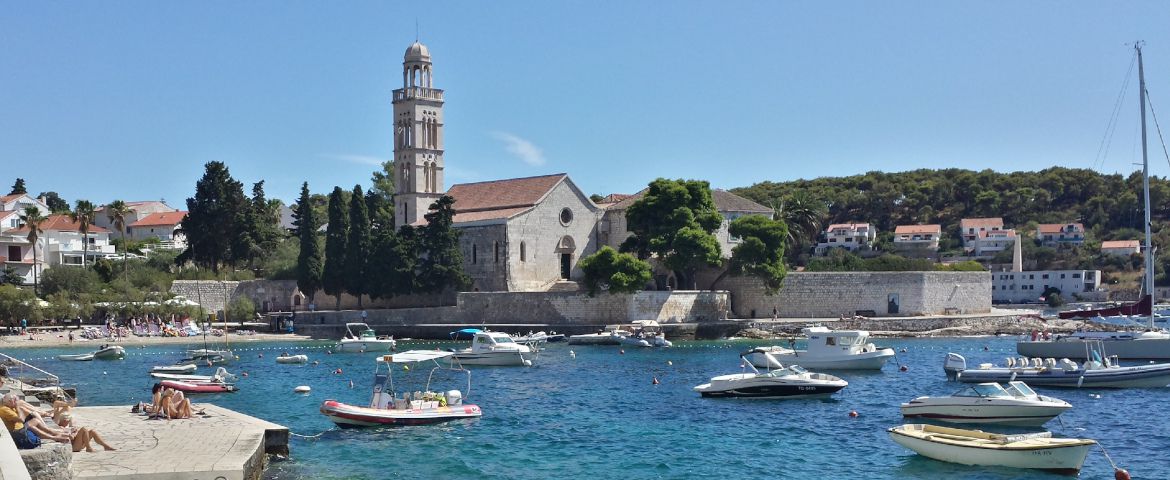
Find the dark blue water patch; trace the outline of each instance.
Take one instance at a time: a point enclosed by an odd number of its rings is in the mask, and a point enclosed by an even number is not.
[[[619,347],[550,345],[533,367],[473,367],[473,387],[465,399],[484,408],[483,418],[421,427],[339,430],[316,410],[325,398],[360,404],[368,402],[376,354],[327,354],[331,342],[232,344],[240,359],[228,368],[241,376],[238,393],[193,396],[196,402],[210,402],[289,427],[292,432],[313,438],[292,437],[290,460],[273,463],[265,477],[273,479],[346,478],[693,478],[703,476],[801,478],[971,478],[975,479],[1064,478],[1042,472],[955,465],[920,457],[890,441],[886,429],[903,423],[897,406],[919,395],[947,395],[962,387],[945,379],[941,366],[946,352],[962,353],[970,363],[996,362],[1015,354],[1014,338],[882,340],[878,343],[896,348],[905,373],[893,362],[880,372],[832,372],[851,382],[847,388],[827,399],[762,400],[701,398],[691,388],[717,375],[742,371],[737,353],[765,342],[682,342],[670,349],[623,349]],[[1040,393],[1068,400],[1074,408],[1046,426],[1058,435],[1098,439],[1135,478],[1170,478],[1170,465],[1160,455],[1170,444],[1170,423],[1162,421],[1170,389],[1074,390],[1037,388]],[[182,348],[168,345],[129,349],[125,361],[61,362],[54,355],[90,351],[93,346],[68,348],[12,349],[6,352],[59,375],[66,384],[77,386],[84,405],[129,405],[149,398],[149,366],[170,363],[182,357]],[[1113,470],[1098,450],[1087,459],[1082,478],[1110,478]],[[284,352],[306,354],[320,365],[276,365],[275,356]],[[402,342],[401,348],[444,349],[460,345],[449,342]],[[395,371],[397,380],[425,380],[426,369]],[[299,384],[314,389],[308,396],[291,392]],[[457,377],[440,388],[466,388]]]

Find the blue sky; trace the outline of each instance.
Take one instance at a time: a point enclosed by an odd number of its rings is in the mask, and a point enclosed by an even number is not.
[[[999,1],[981,2],[661,2],[637,1],[594,2],[319,2],[301,1],[109,2],[5,2],[0,13],[0,191],[22,176],[33,193],[52,189],[68,200],[165,200],[181,209],[207,161],[222,160],[245,185],[264,178],[269,195],[291,202],[306,179],[315,193],[367,183],[375,162],[392,156],[390,91],[401,86],[401,57],[417,31],[434,56],[436,87],[446,89],[446,184],[566,172],[588,193],[635,192],[656,176],[702,178],[721,188],[801,178],[942,167],[1030,171],[1056,165],[1129,173],[1139,157],[1135,71],[1107,156],[1097,155],[1133,55],[1126,44],[1144,38],[1147,76],[1154,106],[1170,118],[1170,64],[1170,2]],[[1153,173],[1168,173],[1151,124]]]

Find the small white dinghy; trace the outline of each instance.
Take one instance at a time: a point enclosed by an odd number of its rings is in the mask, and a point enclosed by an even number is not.
[[[1014,435],[993,434],[977,430],[968,430],[924,424],[907,424],[887,429],[891,437],[898,444],[924,456],[942,461],[967,465],[997,466],[1032,469],[1041,469],[1066,474],[1075,474],[1079,472],[1089,451],[1097,442],[1091,439],[1053,438],[1049,432]]]
[[[177,365],[153,366],[149,372],[153,373],[188,374],[197,370],[197,366],[194,364],[181,364]]]
[[[56,359],[63,361],[91,361],[95,358],[93,353],[88,353],[86,354],[60,355],[57,355]]]
[[[303,364],[308,362],[308,356],[303,354],[295,355],[288,355],[287,354],[276,357],[276,362],[282,364]]]

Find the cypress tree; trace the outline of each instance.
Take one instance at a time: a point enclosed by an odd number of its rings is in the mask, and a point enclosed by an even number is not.
[[[348,216],[344,193],[341,188],[335,186],[328,203],[328,223],[326,232],[325,255],[325,261],[322,279],[323,290],[326,294],[335,296],[337,309],[340,309],[341,293],[345,290],[346,264],[346,245],[348,234]]]
[[[360,185],[355,185],[350,197],[349,212],[349,232],[345,256],[345,290],[358,298],[358,307],[362,306],[362,295],[369,293],[366,268],[371,248],[371,226],[366,204],[366,199]]]
[[[419,249],[424,253],[419,270],[418,283],[423,292],[439,292],[447,288],[464,289],[470,284],[470,280],[464,271],[462,253],[459,247],[460,232],[453,228],[454,201],[452,197],[445,195],[429,207],[429,211],[424,217],[427,221],[427,225],[421,228]]]
[[[320,224],[315,215],[307,183],[304,181],[294,214],[294,224],[300,243],[297,271],[297,284],[299,289],[312,300],[322,284],[322,273],[323,267],[321,242],[317,232]]]

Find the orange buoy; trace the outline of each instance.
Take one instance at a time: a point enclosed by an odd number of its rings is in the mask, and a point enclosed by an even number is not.
[[[659,385],[660,383],[660,381],[656,378],[658,377],[653,377],[652,382],[653,385]]]
[[[904,365],[903,365],[898,369],[903,372],[904,372],[908,371],[908,367]]]
[[[1116,468],[1114,476],[1115,480],[1131,480],[1131,476],[1127,470],[1120,468]]]
[[[854,418],[855,418],[859,417],[859,413],[855,410],[851,410],[849,413],[849,417]]]

